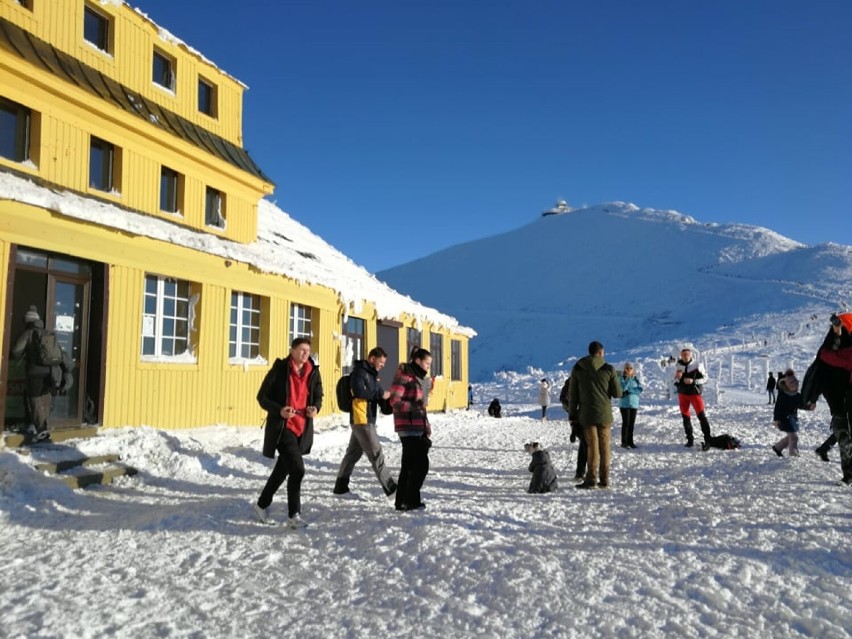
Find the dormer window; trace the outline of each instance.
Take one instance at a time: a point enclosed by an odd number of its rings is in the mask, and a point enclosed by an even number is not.
[[[176,86],[175,81],[176,77],[175,68],[175,60],[163,53],[155,49],[153,53],[153,57],[152,78],[154,83],[169,90],[174,91]]]
[[[217,118],[217,93],[215,85],[199,77],[198,86],[198,111],[214,118]]]
[[[14,102],[0,98],[0,157],[16,162],[24,162],[30,160],[30,131],[32,116],[30,109]]]
[[[110,53],[110,18],[87,5],[84,7],[84,40],[105,53]]]
[[[205,225],[215,227],[221,229],[225,229],[225,199],[223,193],[208,186],[206,187],[205,202]]]

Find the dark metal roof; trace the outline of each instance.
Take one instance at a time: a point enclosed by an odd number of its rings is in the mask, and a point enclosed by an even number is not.
[[[0,18],[0,47],[41,68],[74,84],[90,93],[110,102],[127,112],[135,114],[151,124],[171,133],[234,166],[266,182],[273,183],[254,162],[244,149],[168,110],[163,108],[70,55],[58,50],[52,45],[4,19]]]

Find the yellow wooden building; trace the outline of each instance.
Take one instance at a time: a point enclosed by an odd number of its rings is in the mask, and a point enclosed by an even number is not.
[[[0,405],[7,430],[23,424],[23,365],[8,358],[27,309],[34,305],[74,359],[75,387],[55,399],[52,428],[84,425],[178,427],[215,424],[258,425],[263,417],[254,396],[272,360],[285,356],[293,337],[310,335],[326,388],[325,415],[336,409],[333,388],[338,376],[376,344],[389,352],[388,373],[416,344],[432,350],[437,383],[429,406],[432,411],[466,406],[468,381],[468,341],[475,333],[450,318],[391,290],[264,199],[275,186],[242,148],[242,96],[245,86],[127,4],[116,0],[0,0],[0,262],[3,356],[0,371]]]

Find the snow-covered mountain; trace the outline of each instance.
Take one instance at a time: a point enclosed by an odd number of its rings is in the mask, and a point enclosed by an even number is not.
[[[675,211],[646,209],[622,201],[543,216],[516,230],[451,247],[421,259],[380,272],[378,276],[394,288],[456,317],[463,324],[474,327],[480,335],[471,342],[471,375],[477,381],[499,370],[524,370],[528,365],[549,370],[558,362],[573,355],[583,355],[590,339],[602,340],[609,352],[629,351],[641,346],[725,340],[725,327],[745,322],[759,326],[762,316],[788,313],[792,327],[804,316],[839,309],[852,295],[852,247],[830,244],[807,246],[764,228],[737,224],[707,224]]]

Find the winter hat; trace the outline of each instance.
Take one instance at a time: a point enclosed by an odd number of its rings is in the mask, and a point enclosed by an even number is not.
[[[841,323],[847,330],[847,331],[852,332],[852,313],[847,312],[836,314]]]
[[[36,306],[31,305],[25,315],[24,318],[25,323],[32,323],[40,321],[40,317],[37,310]]]

